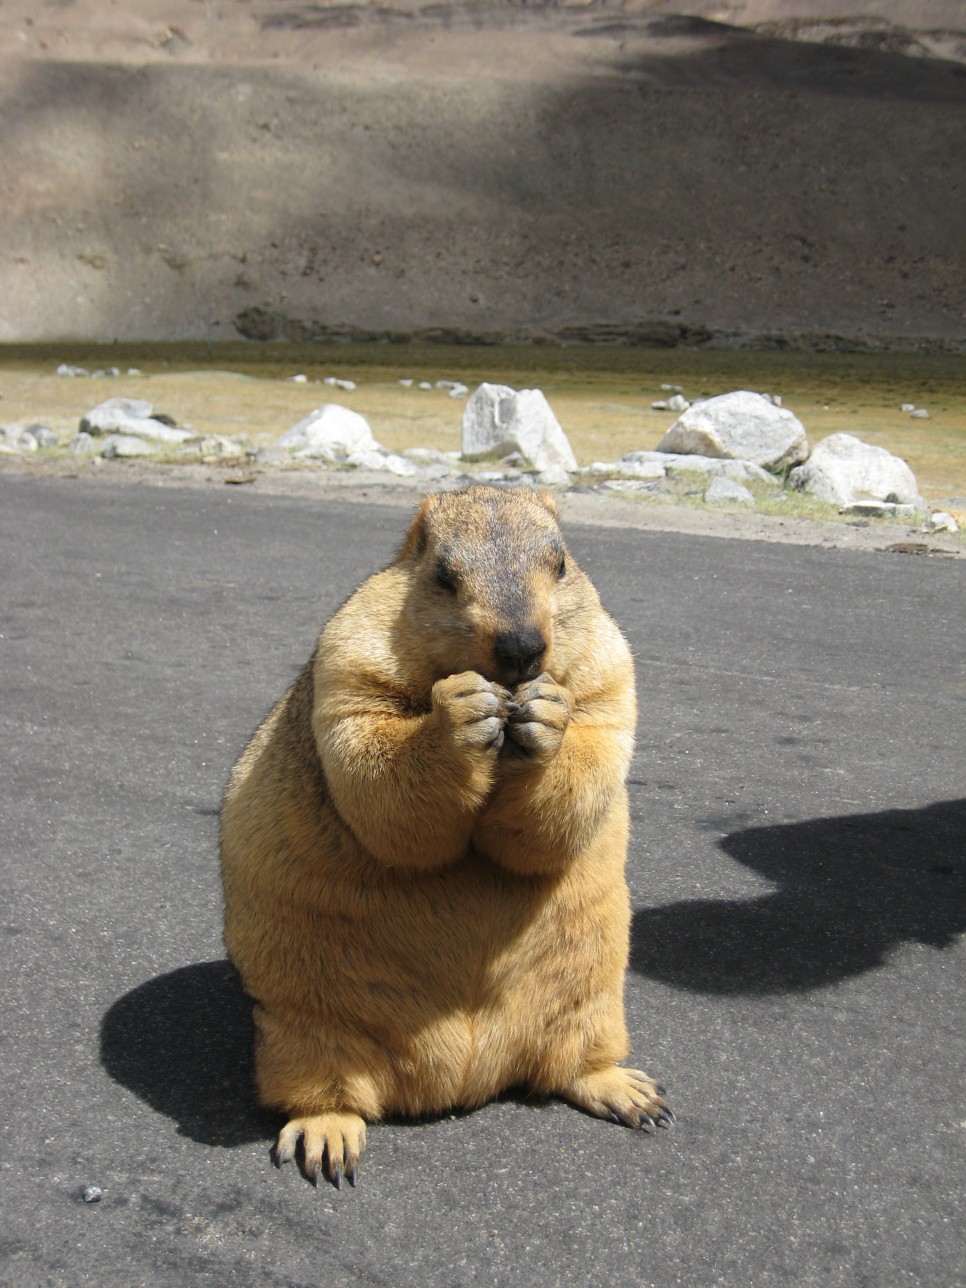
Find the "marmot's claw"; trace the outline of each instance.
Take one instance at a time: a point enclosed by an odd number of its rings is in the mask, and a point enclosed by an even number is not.
[[[359,1157],[365,1147],[365,1124],[361,1117],[350,1112],[328,1114],[292,1119],[281,1131],[275,1153],[277,1166],[295,1157],[297,1143],[301,1138],[304,1155],[302,1169],[306,1178],[317,1187],[326,1179],[340,1190],[346,1177],[353,1186],[357,1183]]]
[[[656,1129],[658,1125],[668,1127],[673,1116],[652,1080],[642,1072],[616,1065],[581,1075],[559,1093],[585,1111],[603,1119],[635,1129]]]

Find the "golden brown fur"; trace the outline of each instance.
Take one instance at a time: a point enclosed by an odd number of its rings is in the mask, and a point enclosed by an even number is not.
[[[625,641],[563,544],[552,499],[529,492],[477,488],[425,500],[394,563],[366,581],[324,627],[314,656],[259,729],[233,771],[221,815],[227,947],[255,1004],[259,1098],[291,1116],[279,1137],[276,1159],[290,1159],[301,1137],[307,1174],[355,1181],[367,1123],[389,1114],[422,1115],[481,1104],[512,1085],[565,1098],[591,1113],[636,1127],[670,1118],[659,1089],[645,1074],[616,1065],[627,1053],[622,994],[628,947],[629,904],[624,872],[629,822],[625,787],[635,724],[633,665]]]

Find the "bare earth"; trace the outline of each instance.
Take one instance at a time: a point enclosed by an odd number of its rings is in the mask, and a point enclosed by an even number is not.
[[[961,0],[813,0],[524,6],[503,3],[335,5],[233,0],[150,0],[117,4],[5,0],[0,6],[0,192],[0,342],[51,340],[427,338],[592,341],[960,351],[964,342],[962,140],[966,133],[966,21]]]

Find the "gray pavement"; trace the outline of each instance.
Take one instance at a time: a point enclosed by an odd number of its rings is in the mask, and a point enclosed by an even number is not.
[[[221,948],[216,814],[227,771],[256,722],[307,657],[321,622],[396,546],[407,516],[397,508],[252,495],[240,489],[187,490],[0,477],[0,679],[2,683],[3,1121],[2,1285],[738,1285],[954,1285],[966,1282],[966,1100],[964,1090],[966,771],[964,767],[964,565],[959,561],[573,526],[569,544],[624,627],[637,656],[641,717],[631,784],[634,824],[629,876],[636,910],[627,1006],[635,1060],[666,1082],[679,1121],[652,1137],[593,1120],[561,1104],[496,1103],[468,1116],[373,1127],[358,1190],[313,1189],[291,1166],[278,1173],[268,1159],[276,1118],[253,1109],[249,1083],[251,1022]],[[99,1204],[82,1201],[87,1185],[103,1189]]]

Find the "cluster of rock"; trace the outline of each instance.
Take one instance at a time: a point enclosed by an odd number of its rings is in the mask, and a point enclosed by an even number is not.
[[[58,435],[46,425],[36,422],[28,425],[17,423],[0,426],[0,454],[17,455],[34,452],[41,448],[57,447],[60,441]]]
[[[444,480],[507,482],[530,481],[543,487],[585,488],[633,494],[673,494],[668,482],[703,480],[695,491],[708,503],[756,504],[750,482],[768,485],[777,496],[788,486],[853,514],[922,518],[929,510],[905,461],[847,434],[833,434],[811,451],[804,426],[777,396],[738,391],[690,404],[676,390],[673,395],[681,413],[654,451],[635,451],[614,462],[599,462],[580,468],[565,433],[541,390],[483,383],[468,398],[463,411],[461,451],[446,453],[413,448],[398,454],[387,451],[374,438],[364,417],[336,404],[325,404],[293,427],[273,447],[256,452],[256,460],[268,464],[293,459],[369,469],[436,482]]]
[[[84,367],[72,364],[62,363],[56,368],[56,375],[60,377],[73,378],[117,378],[123,374],[120,368],[116,366],[110,366],[106,368],[91,371]],[[143,373],[137,368],[129,367],[126,373],[130,377],[139,376]]]
[[[156,411],[145,399],[110,398],[99,404],[81,418],[78,431],[69,442],[69,450],[79,453],[95,453],[106,459],[146,457],[162,452],[180,452],[209,457],[226,456],[245,456],[245,450],[241,444],[218,435],[199,435],[189,428],[178,426],[170,416]]]
[[[449,397],[457,399],[464,398],[469,392],[468,388],[463,382],[451,380],[439,380],[434,383],[426,380],[417,381],[413,378],[400,378],[397,383],[402,388],[415,388],[425,391],[430,391],[434,389],[441,390],[447,393]]]
[[[273,447],[259,449],[254,455],[256,462],[263,464],[279,464],[288,460],[321,462],[325,464],[382,471],[399,476],[412,476],[418,472],[417,466],[402,456],[389,452],[376,441],[368,423],[362,415],[338,404],[325,404],[299,421],[282,436]]]
[[[543,487],[655,496],[698,496],[710,504],[755,505],[757,493],[781,499],[792,488],[851,514],[916,519],[929,515],[912,471],[902,459],[846,433],[834,433],[810,449],[803,423],[774,396],[741,390],[689,404],[678,386],[666,386],[668,408],[681,412],[653,451],[632,451],[616,461],[579,466],[563,429],[541,391],[483,382],[464,402],[460,452],[413,448],[395,454],[377,442],[365,417],[335,402],[322,405],[285,432],[274,445],[250,453],[242,443],[217,435],[197,435],[140,399],[111,398],[86,413],[69,450],[122,458],[149,456],[161,452],[216,458],[252,458],[265,466],[299,461],[379,472],[432,485],[458,485],[472,481],[530,483]],[[11,425],[0,430],[0,451],[20,453],[59,445],[58,436],[45,425]],[[462,398],[469,392],[458,380],[423,384]],[[956,528],[950,517],[940,513],[932,517],[933,526]],[[330,377],[327,384],[346,389],[352,382]]]

